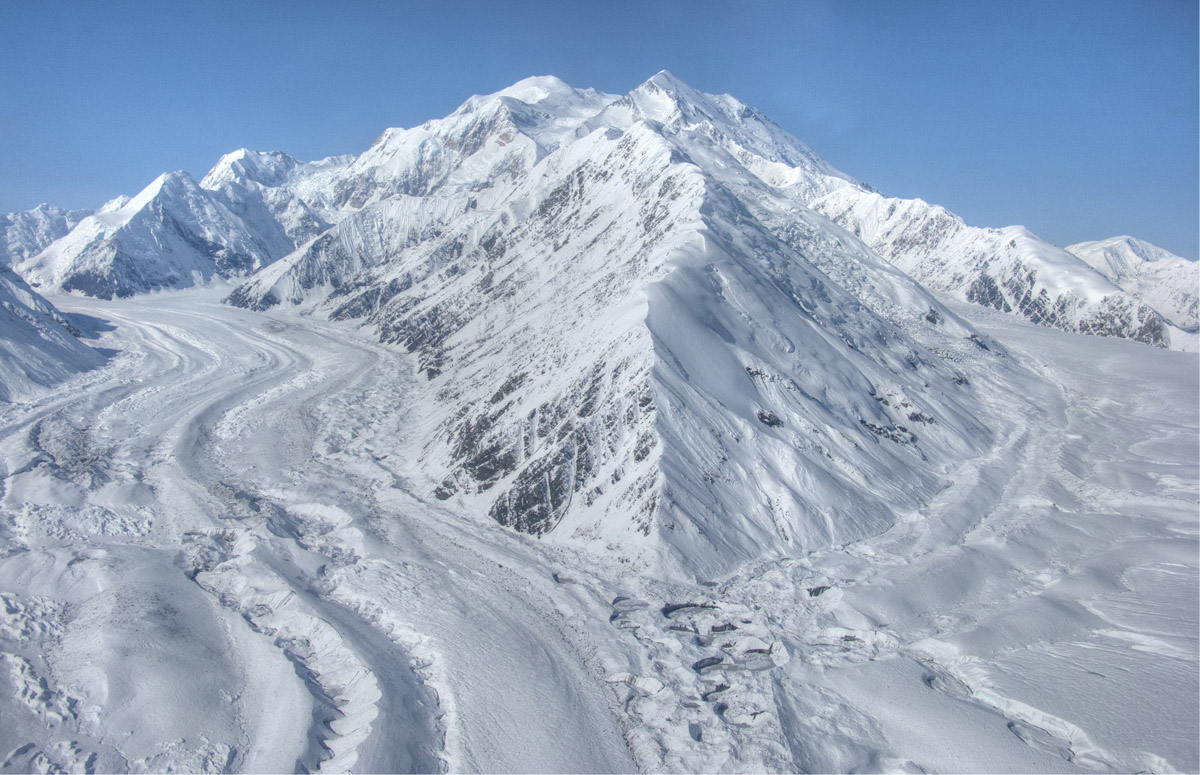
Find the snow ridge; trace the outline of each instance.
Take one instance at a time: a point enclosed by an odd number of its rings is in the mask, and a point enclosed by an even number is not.
[[[1123,290],[1069,252],[1046,243],[1019,225],[1000,229],[971,227],[943,208],[922,201],[891,198],[857,187],[846,187],[810,201],[811,207],[855,234],[886,259],[927,287],[975,304],[1022,316],[1035,323],[1080,333],[1127,338],[1160,347],[1171,346],[1170,331],[1157,309]]]
[[[1100,241],[1080,243],[1068,246],[1066,250],[1075,255],[1127,292],[1137,297],[1151,306],[1169,323],[1185,332],[1194,333],[1200,331],[1198,312],[1200,305],[1200,264],[1187,260],[1149,243],[1127,236],[1122,236]]]

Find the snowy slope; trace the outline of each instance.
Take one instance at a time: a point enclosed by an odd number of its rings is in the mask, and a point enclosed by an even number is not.
[[[1171,324],[1186,332],[1195,333],[1199,330],[1198,313],[1200,306],[1200,264],[1184,259],[1149,243],[1125,235],[1100,241],[1079,243],[1066,248],[1124,290],[1150,305]]]
[[[230,277],[251,272],[271,261],[270,245],[257,235],[218,197],[201,187],[185,172],[164,173],[135,197],[87,217],[67,234],[18,266],[34,287],[52,288],[108,298],[165,288],[185,287],[210,281],[214,277]]]
[[[1000,229],[971,227],[943,208],[922,201],[891,198],[862,188],[846,187],[810,201],[810,206],[855,234],[876,251],[925,286],[969,302],[1020,315],[1033,322],[1080,333],[1127,338],[1164,348],[1170,345],[1170,331],[1154,307],[1125,292],[1069,252],[1046,243],[1019,225]]]
[[[230,211],[239,217],[249,230],[265,245],[272,260],[291,252],[298,245],[308,241],[326,229],[338,216],[329,192],[331,179],[351,157],[334,157],[304,164],[281,152],[259,152],[241,149],[223,157],[201,180],[200,187],[217,195]]]
[[[0,267],[0,401],[11,401],[27,398],[73,374],[96,367],[105,360],[100,354],[79,340],[78,333],[56,308],[35,292],[8,267]]]
[[[113,320],[101,343],[124,353],[86,384],[59,389],[28,405],[0,407],[0,600],[0,762],[6,770],[188,771],[919,772],[1191,772],[1197,769],[1197,356],[1046,329],[984,308],[967,309],[1006,350],[1005,358],[964,359],[981,412],[996,433],[988,455],[963,460],[946,487],[885,532],[859,541],[742,566],[728,576],[696,582],[640,572],[615,542],[602,553],[579,552],[549,535],[538,541],[422,493],[429,382],[411,372],[411,356],[354,328],[281,305],[263,314],[216,304],[212,292],[194,290],[108,302],[67,296],[69,309]]]
[[[55,240],[65,235],[81,220],[93,212],[89,210],[67,210],[43,204],[29,211],[0,215],[0,265],[11,266],[35,255]]]
[[[662,73],[621,99],[576,90],[544,78],[469,102],[449,117],[413,130],[392,130],[347,168],[353,199],[364,205],[305,247],[259,273],[230,296],[234,304],[263,310],[281,303],[317,308],[334,319],[361,319],[416,354],[433,396],[425,435],[427,492],[526,532],[593,547],[618,546],[642,564],[710,575],[749,559],[843,542],[886,529],[896,514],[942,486],[939,471],[986,448],[991,434],[975,417],[971,388],[956,361],[985,355],[972,328],[846,233],[774,192],[756,173],[788,166],[781,179],[805,192],[826,191],[851,183],[734,98],[702,95]]]

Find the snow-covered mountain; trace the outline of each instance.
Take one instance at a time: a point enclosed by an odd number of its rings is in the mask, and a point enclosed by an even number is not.
[[[943,208],[918,200],[893,199],[859,187],[846,187],[810,201],[810,206],[855,234],[886,259],[929,288],[975,304],[1021,315],[1033,322],[1079,333],[1127,338],[1164,348],[1171,345],[1169,329],[1155,307],[1118,287],[1074,255],[1042,240],[1020,225],[1003,228],[974,228]]]
[[[10,401],[30,396],[41,387],[52,385],[73,374],[93,368],[104,361],[101,354],[79,340],[78,332],[56,308],[29,287],[19,276],[6,266],[0,266],[0,401]]]
[[[203,189],[185,172],[164,173],[132,199],[120,200],[82,220],[75,228],[17,267],[34,287],[80,292],[99,297],[128,296],[138,292],[206,283],[215,276],[226,277],[248,273],[270,261],[269,247],[243,223],[218,197]]]
[[[387,130],[364,154],[304,164],[281,153],[232,152],[199,182],[172,172],[134,199],[116,199],[26,260],[76,321],[107,317],[94,341],[117,356],[95,373],[0,408],[0,771],[505,772],[1197,771],[1197,355],[1030,325],[1025,319],[1131,337],[1142,307],[1098,273],[1020,230],[973,230],[933,207],[881,198],[733,97],[699,93],[664,71],[624,96],[575,89],[552,77],[531,78],[416,128]],[[0,271],[0,383],[17,370],[4,347],[62,370],[88,356],[31,288]],[[872,248],[904,254],[928,231],[927,247],[975,278],[1034,273],[1010,316],[972,306],[951,286],[938,296]],[[215,287],[145,295],[141,291],[211,282]]]
[[[240,149],[223,157],[201,180],[199,187],[212,193],[226,205],[266,247],[271,260],[285,255],[325,230],[340,217],[339,209],[333,200],[337,172],[351,161],[352,157],[334,157],[304,164],[281,152],[259,152]]]
[[[375,205],[442,191],[469,192],[477,205],[508,194],[503,185],[488,195],[482,188],[491,187],[599,128],[622,131],[636,121],[690,133],[683,157],[699,148],[718,155],[705,171],[734,191],[748,208],[783,231],[819,212],[857,236],[873,250],[930,289],[1065,330],[1133,339],[1157,346],[1170,346],[1171,335],[1162,315],[1187,333],[1196,322],[1157,307],[1153,301],[1098,275],[1074,255],[1042,241],[1021,227],[973,228],[942,208],[920,200],[889,199],[837,170],[755,110],[732,97],[703,94],[664,72],[624,97],[576,89],[552,77],[531,78],[495,94],[472,98],[451,116],[410,129],[389,129],[360,157],[336,157],[304,164],[283,153],[238,150],[221,159],[198,185],[185,173],[167,173],[132,200],[118,199],[90,217],[47,210],[7,216],[10,259],[36,288],[73,290],[108,297],[242,276],[269,264],[320,236],[334,241],[333,226]],[[478,153],[489,142],[501,148],[513,140],[517,145],[501,154],[515,166],[507,170],[493,169],[491,155]],[[310,266],[300,285],[334,281]],[[279,282],[294,282],[295,271],[277,269]],[[764,190],[773,205],[757,205]],[[1177,336],[1178,347],[1195,337]]]
[[[184,172],[166,173],[134,198],[108,204],[19,266],[36,286],[109,297],[255,274],[229,297],[238,306],[304,305],[336,319],[359,319],[416,353],[436,396],[426,437],[431,492],[462,500],[521,530],[607,541],[609,532],[658,535],[687,555],[718,566],[776,548],[840,542],[879,529],[938,485],[939,464],[985,449],[988,440],[958,361],[983,351],[984,341],[919,284],[1061,328],[1168,345],[1169,332],[1158,314],[1067,253],[1020,229],[977,229],[922,201],[890,200],[837,170],[755,110],[730,96],[699,93],[665,70],[624,96],[574,88],[553,77],[530,78],[494,94],[472,97],[451,115],[410,129],[387,129],[364,154],[303,164],[284,154],[242,150],[226,155],[198,184]],[[752,483],[756,501],[747,507],[739,481]]]
[[[980,424],[971,385],[957,362],[972,357],[996,358],[972,328],[851,236],[797,204],[790,191],[813,195],[853,184],[757,113],[731,98],[700,94],[663,72],[622,98],[576,90],[553,78],[530,79],[494,95],[472,98],[450,117],[410,130],[391,130],[342,172],[339,201],[362,206],[316,239],[252,277],[229,297],[237,305],[261,309],[280,304],[308,306],[335,319],[359,319],[416,354],[431,395],[424,435],[427,490],[525,532],[588,544],[612,545],[647,562],[686,560],[687,574],[714,573],[751,558],[843,542],[880,531],[943,484],[938,471],[987,447],[990,432]]]
[[[1127,292],[1137,297],[1154,308],[1166,321],[1185,332],[1194,333],[1200,330],[1197,311],[1200,306],[1200,263],[1187,260],[1149,243],[1127,236],[1122,236],[1100,241],[1080,243],[1068,246],[1066,250],[1075,255]]]
[[[84,218],[91,214],[91,210],[67,210],[43,204],[29,211],[0,215],[0,265],[11,266],[21,262],[37,254],[49,244],[65,235]]]
[[[300,163],[282,153],[255,153],[244,149],[224,156],[199,185],[185,172],[164,173],[135,197],[117,199],[80,221],[74,228],[19,264],[20,271],[37,287],[74,291],[105,298],[209,283],[212,279],[245,276],[284,255],[329,227],[330,205],[322,187],[323,177],[349,160],[337,157],[313,163]]]

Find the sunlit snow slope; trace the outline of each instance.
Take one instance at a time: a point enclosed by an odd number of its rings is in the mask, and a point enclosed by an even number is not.
[[[1174,255],[1156,246],[1127,236],[1093,242],[1079,243],[1066,248],[1123,289],[1154,307],[1166,321],[1185,332],[1195,334],[1199,330],[1198,315],[1200,308],[1200,264]]]
[[[1170,331],[1159,311],[1138,297],[1123,290],[1072,253],[1045,242],[1020,225],[1000,229],[971,227],[943,208],[919,200],[891,199],[871,190],[846,188],[812,200],[811,206],[860,237],[875,250],[926,287],[978,305],[1022,316],[1034,323],[1087,334],[1131,339],[1162,347],[1172,346]]]

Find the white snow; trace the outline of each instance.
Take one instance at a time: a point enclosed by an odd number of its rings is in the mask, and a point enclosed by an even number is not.
[[[0,401],[10,401],[33,396],[44,387],[99,365],[105,359],[101,353],[89,347],[79,338],[84,333],[72,325],[55,307],[34,291],[19,276],[6,266],[0,266]]]
[[[1184,259],[1156,246],[1128,236],[1123,236],[1095,242],[1080,243],[1068,246],[1066,250],[1077,256],[1127,292],[1136,296],[1152,306],[1170,323],[1185,332],[1194,334],[1199,330],[1198,313],[1200,309],[1200,263]]]
[[[891,225],[940,224],[934,243],[968,257],[1012,243],[1014,276],[1037,264],[1040,287],[1111,312],[1139,309],[1104,277],[1019,229],[976,231],[929,205],[879,199],[732,97],[701,94],[664,71],[623,98],[534,77],[414,129],[389,130],[361,156],[310,163],[244,149],[225,156],[200,184],[172,172],[134,200],[114,202],[44,250],[33,264],[80,269],[74,241],[163,264],[186,255],[199,287],[106,300],[61,294],[50,299],[89,327],[109,359],[86,372],[66,371],[0,409],[0,771],[483,771],[487,772],[1194,771],[1198,768],[1200,373],[1196,355],[1046,328],[924,288],[873,249]],[[211,256],[166,237],[164,213],[216,246],[252,240],[255,260],[226,274],[259,269],[229,297]]]
[[[917,199],[907,200],[887,197],[859,186],[846,186],[810,200],[807,204],[856,236],[924,286],[973,303],[1019,315],[1037,323],[1071,331],[1129,338],[1160,346],[1189,349],[1191,337],[1172,337],[1168,323],[1147,300],[1131,295],[1069,251],[1050,245],[1023,227],[981,228],[970,226],[943,208]]]
[[[291,769],[298,760],[315,769],[790,771],[875,768],[971,771],[1192,770],[1196,768],[1197,591],[1196,357],[1113,340],[1082,337],[1012,322],[998,314],[976,320],[1021,366],[971,372],[999,438],[986,457],[964,461],[943,491],[891,528],[841,546],[744,565],[711,585],[639,572],[616,552],[587,552],[514,534],[481,515],[432,505],[408,488],[422,464],[418,438],[423,387],[406,356],[347,327],[288,312],[244,313],[194,291],[105,304],[63,299],[72,311],[109,316],[116,326],[102,341],[124,351],[113,363],[28,404],[5,408],[2,593],[7,601],[0,638],[13,699],[0,705],[0,744],[12,769],[42,766],[253,771]]]
[[[92,213],[86,210],[65,210],[42,203],[36,208],[25,212],[0,215],[0,266],[11,266],[35,255],[52,242],[68,233],[79,221]]]

